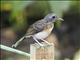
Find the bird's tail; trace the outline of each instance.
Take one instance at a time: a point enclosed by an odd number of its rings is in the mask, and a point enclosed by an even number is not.
[[[20,44],[20,42],[28,38],[32,37],[32,35],[28,35],[30,36],[24,36],[20,39],[14,44],[11,46],[15,48]]]

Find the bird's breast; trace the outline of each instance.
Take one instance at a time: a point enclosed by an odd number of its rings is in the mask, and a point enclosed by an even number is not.
[[[34,35],[35,38],[40,39],[46,39],[44,38],[48,37],[49,33],[45,31],[41,31],[43,32],[40,32]]]
[[[34,37],[38,39],[44,39],[48,37],[51,32],[53,28],[53,25],[51,28],[44,30],[35,34]]]

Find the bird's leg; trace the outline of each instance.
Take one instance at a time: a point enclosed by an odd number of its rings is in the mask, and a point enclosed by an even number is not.
[[[23,37],[14,44],[13,43],[12,47],[17,47],[21,41],[27,38],[29,38],[33,35],[28,35],[30,36],[25,36]]]
[[[47,41],[43,39],[40,39],[49,45],[49,46],[53,45]]]
[[[34,36],[33,39],[37,42],[40,47],[41,47],[45,46],[39,42]]]

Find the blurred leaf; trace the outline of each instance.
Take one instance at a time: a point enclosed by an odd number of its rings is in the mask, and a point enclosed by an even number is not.
[[[26,6],[32,2],[33,1],[13,1],[11,2],[12,4],[13,9],[12,13],[12,17],[14,17],[18,15],[18,12],[19,14],[22,10],[23,12],[23,10]]]
[[[28,26],[26,26],[27,21],[26,23],[24,16],[23,18],[23,12],[25,7],[33,1],[11,1],[12,5],[12,12],[10,20],[13,25],[13,28],[16,30],[20,30]]]
[[[12,8],[12,4],[9,2],[5,1],[1,1],[1,11],[5,10],[5,11],[13,9]]]

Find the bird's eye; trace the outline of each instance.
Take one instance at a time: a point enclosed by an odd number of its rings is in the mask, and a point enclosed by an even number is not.
[[[55,16],[51,17],[54,18],[55,18]]]

